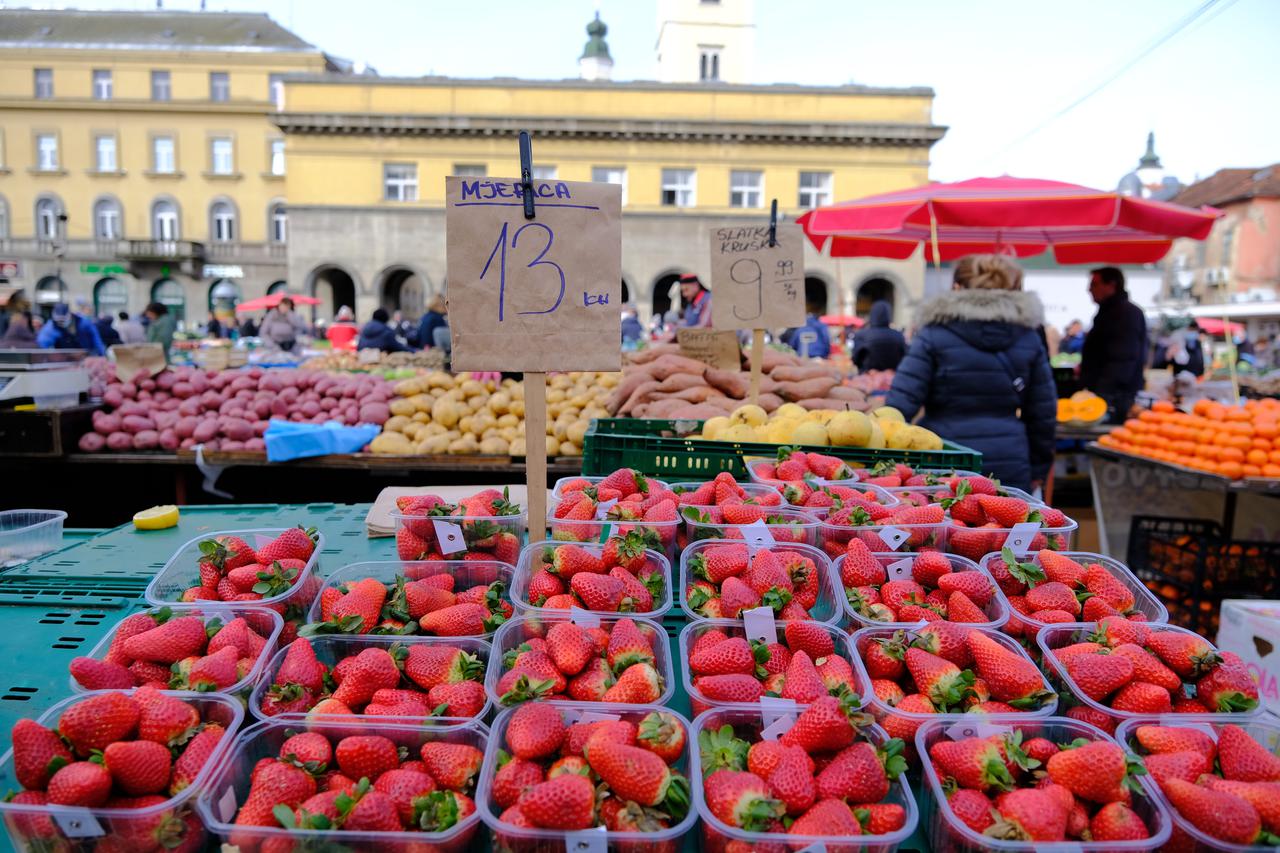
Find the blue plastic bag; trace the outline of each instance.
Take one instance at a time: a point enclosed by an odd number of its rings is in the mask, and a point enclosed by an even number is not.
[[[264,435],[268,461],[272,462],[332,454],[342,454],[358,452],[382,431],[380,426],[369,424],[346,426],[334,421],[323,424],[303,424],[272,418]]]

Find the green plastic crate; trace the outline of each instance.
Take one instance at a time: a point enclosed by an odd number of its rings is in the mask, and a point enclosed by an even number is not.
[[[646,475],[668,479],[708,479],[726,470],[741,480],[749,476],[743,457],[775,457],[778,444],[712,441],[679,437],[698,432],[704,422],[695,420],[682,421],[613,418],[593,420],[585,436],[583,476],[603,476],[619,468],[633,468]],[[981,471],[982,455],[973,449],[944,441],[944,449],[937,451],[886,449],[817,447],[801,448],[837,456],[856,468],[872,467],[882,461],[902,462],[913,467]]]

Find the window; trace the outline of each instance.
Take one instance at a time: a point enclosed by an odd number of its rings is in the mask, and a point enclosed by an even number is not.
[[[453,176],[466,177],[483,177],[487,176],[487,166],[480,164],[454,164],[453,171]]]
[[[229,76],[227,72],[210,72],[209,78],[210,84],[210,100],[217,102],[225,102],[230,100]]]
[[[113,199],[101,199],[95,203],[93,210],[95,238],[99,240],[118,240],[121,236],[121,211],[119,203]]]
[[[184,319],[185,311],[185,294],[181,284],[170,278],[159,279],[151,288],[151,300],[163,304],[168,308],[169,312],[179,323]]]
[[[384,165],[384,199],[390,201],[416,201],[418,188],[417,173],[417,168],[415,164],[389,163]]]
[[[173,202],[166,200],[158,200],[152,207],[152,219],[153,239],[160,241],[175,241],[179,239],[180,230],[178,209]]]
[[[36,137],[37,159],[37,170],[42,171],[55,171],[59,168],[58,155],[58,137],[53,134],[41,134]]]
[[[106,314],[114,317],[119,311],[127,310],[128,296],[128,291],[124,283],[113,277],[107,277],[98,281],[94,286],[93,293],[95,316]]]
[[[169,70],[153,70],[151,73],[151,99],[154,101],[170,101],[172,96],[171,89],[171,79]]]
[[[109,135],[100,135],[95,138],[95,149],[96,157],[95,164],[97,172],[109,173],[118,171],[117,150],[116,137]]]
[[[274,105],[277,110],[284,110],[284,84],[283,75],[279,74],[269,74],[268,81],[268,90],[269,99]]]
[[[214,241],[223,243],[234,242],[236,238],[236,215],[232,205],[224,201],[214,202],[211,208],[211,236]]]
[[[35,211],[36,237],[41,240],[55,240],[59,235],[59,223],[60,205],[52,198],[42,198],[37,201]]]
[[[730,172],[730,206],[741,208],[757,208],[763,206],[763,176],[761,171],[739,171],[735,170]]]
[[[699,46],[699,63],[700,81],[720,81],[720,56],[721,48],[717,46]]]
[[[269,232],[271,241],[275,243],[285,243],[287,238],[287,215],[285,206],[280,203],[272,205],[269,210]]]
[[[34,97],[37,99],[50,99],[54,97],[53,80],[53,71],[49,68],[36,68],[34,71]]]
[[[10,236],[9,231],[9,224],[8,205],[6,200],[0,196],[0,239],[8,238]]]
[[[211,142],[211,171],[218,175],[229,175],[233,173],[234,169],[233,144],[231,138],[214,138]]]
[[[270,141],[270,173],[273,175],[285,175],[285,141],[282,139],[274,139]]]
[[[621,202],[625,206],[627,202],[626,169],[622,167],[592,167],[592,181],[596,182],[617,184],[622,187]]]
[[[532,178],[539,180],[556,180],[558,172],[557,166],[553,165],[534,165],[532,171]]]
[[[153,162],[152,167],[154,172],[162,174],[173,174],[176,170],[175,144],[172,136],[158,136],[153,138]]]
[[[799,175],[799,192],[798,205],[802,208],[813,208],[832,203],[832,175],[828,172],[809,172],[801,171]]]
[[[92,82],[93,98],[97,100],[111,100],[113,87],[112,80],[112,71],[102,69],[92,71]]]
[[[696,182],[695,171],[690,169],[662,169],[662,197],[661,202],[663,206],[691,207],[696,204]]]

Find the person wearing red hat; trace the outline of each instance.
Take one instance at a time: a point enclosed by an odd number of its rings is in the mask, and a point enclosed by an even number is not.
[[[685,273],[680,276],[679,281],[680,290],[685,306],[682,326],[688,327],[697,327],[708,328],[712,326],[711,311],[711,294],[701,282],[697,275],[692,273]]]

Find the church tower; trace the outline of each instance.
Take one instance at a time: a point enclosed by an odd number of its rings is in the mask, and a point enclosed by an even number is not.
[[[755,32],[753,0],[657,0],[658,38],[656,45],[659,81],[671,83],[752,83]]]

